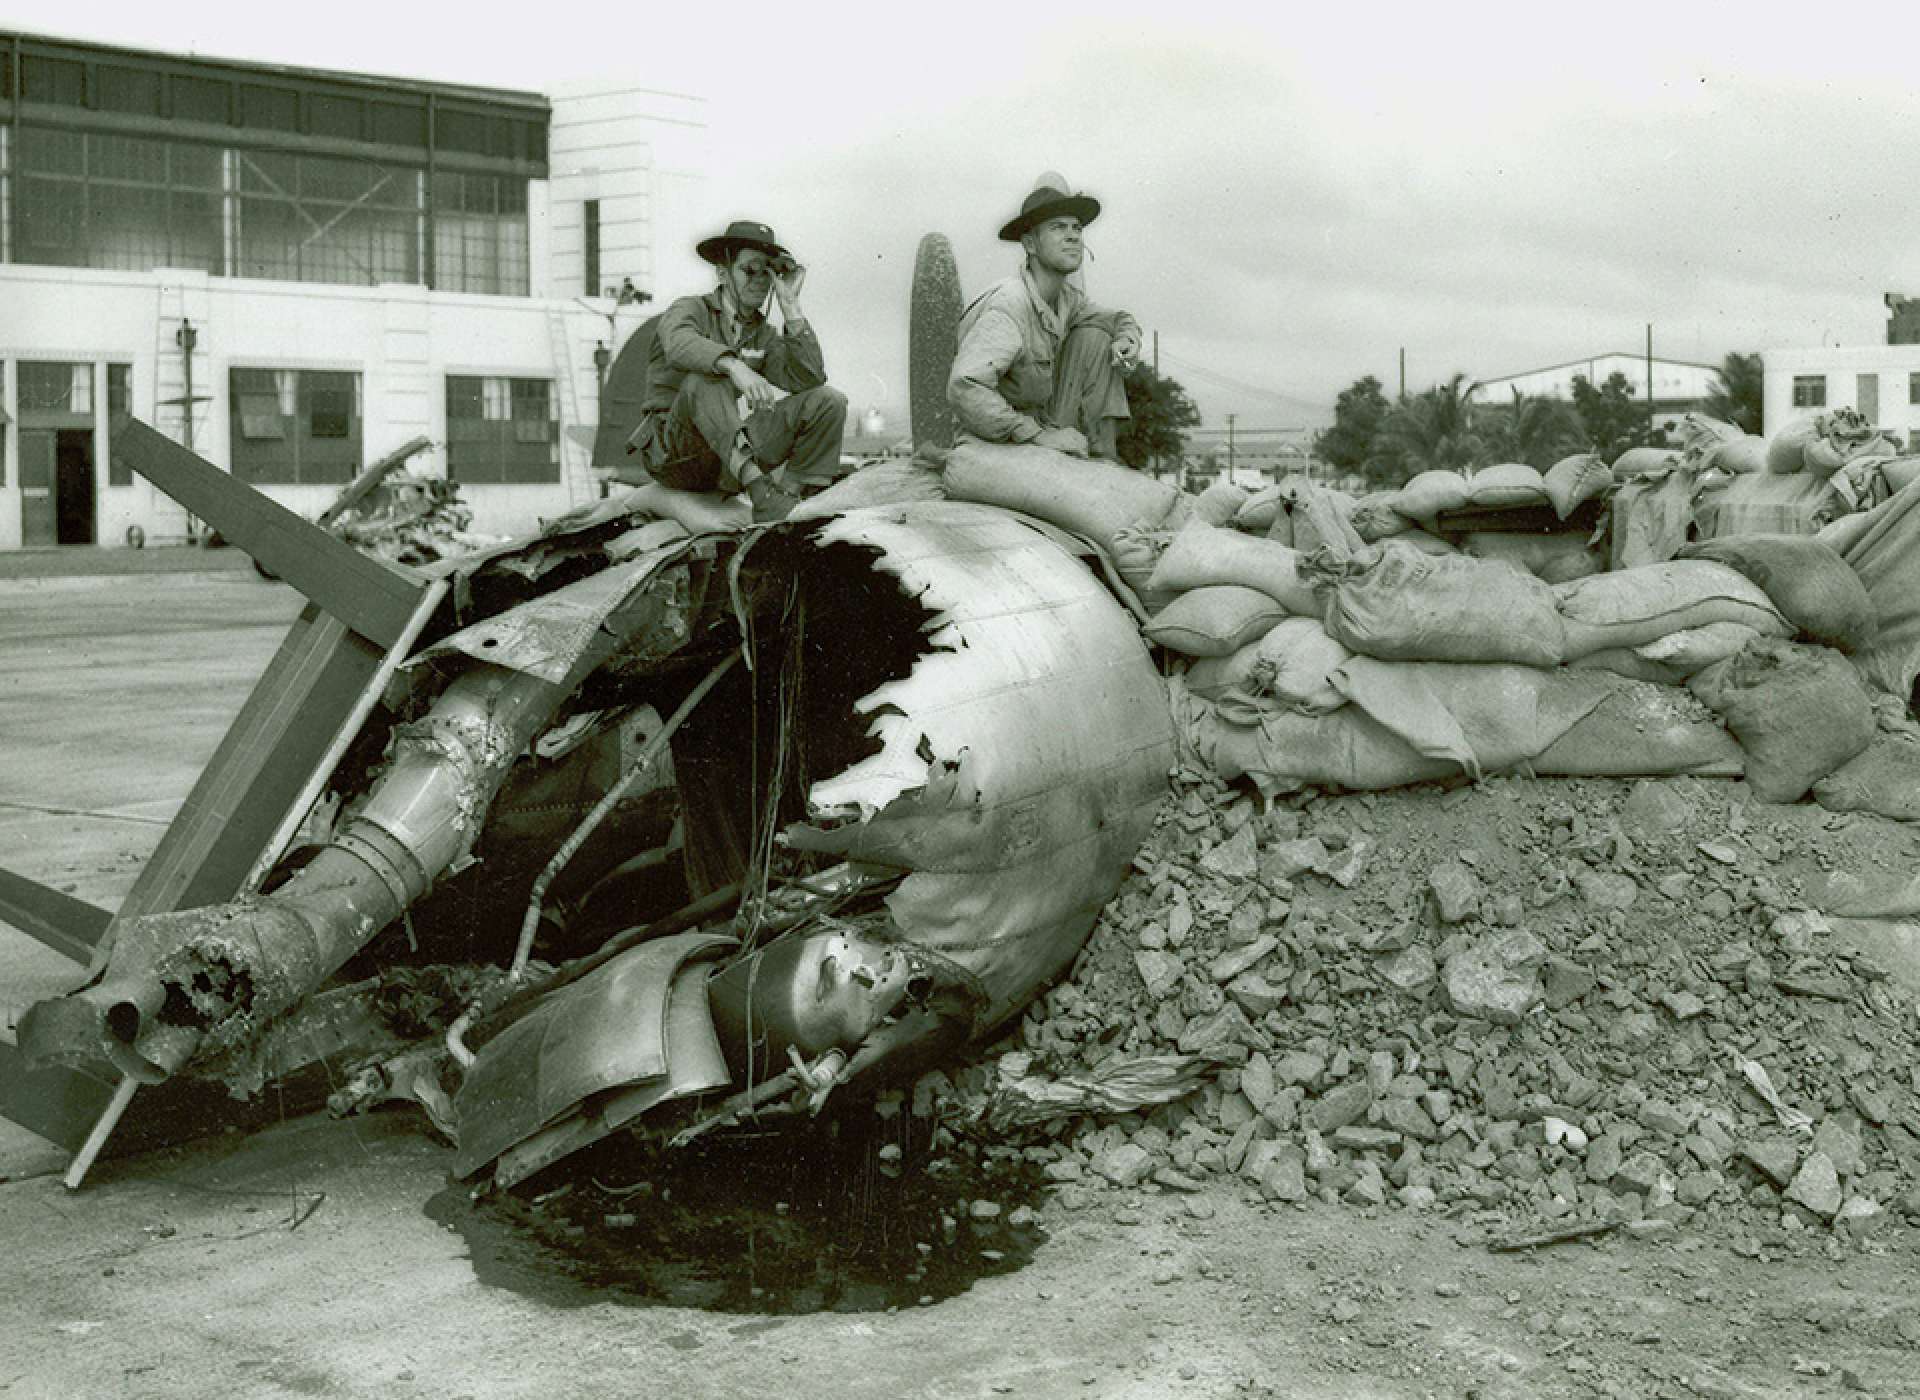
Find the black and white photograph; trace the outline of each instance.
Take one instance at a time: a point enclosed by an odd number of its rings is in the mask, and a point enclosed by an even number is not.
[[[0,1400],[523,1400],[773,1396],[815,1400],[1756,1400],[1920,1397],[1920,16],[1890,4],[1063,4],[396,7],[14,2],[0,11]]]

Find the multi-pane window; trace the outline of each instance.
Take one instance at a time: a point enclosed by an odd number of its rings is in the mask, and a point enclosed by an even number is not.
[[[1827,400],[1826,375],[1797,375],[1793,377],[1792,394],[1793,407],[1825,407]]]
[[[92,365],[87,363],[22,361],[17,366],[17,404],[22,414],[53,414],[89,416],[93,413],[93,382]]]
[[[231,461],[234,474],[244,481],[275,484],[345,483],[358,473],[361,463],[360,374],[342,371],[234,368],[230,374]]]
[[[222,152],[216,147],[106,133],[80,133],[30,125],[14,129],[12,172],[13,259],[20,263],[134,270],[166,266],[217,272],[223,271]]]
[[[1909,404],[1920,404],[1920,372],[1910,372],[1909,379]]]
[[[441,172],[433,177],[434,241],[434,285],[438,290],[505,295],[527,295],[529,287],[527,181],[523,178],[484,174]]]
[[[420,281],[421,173],[370,161],[242,150],[234,153],[237,166],[236,275],[283,280],[363,285]]]
[[[554,399],[551,380],[449,375],[446,382],[448,476],[464,483],[556,483],[560,478],[557,429],[554,417]]]

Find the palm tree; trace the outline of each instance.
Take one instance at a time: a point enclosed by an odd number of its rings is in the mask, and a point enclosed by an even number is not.
[[[1714,385],[1706,400],[1705,411],[1710,416],[1735,425],[1748,434],[1760,435],[1762,428],[1763,382],[1763,362],[1760,353],[1730,352],[1725,356]]]
[[[1472,407],[1464,374],[1456,373],[1450,380],[1400,402],[1390,413],[1380,429],[1382,453],[1395,463],[1401,480],[1433,468],[1468,469],[1477,460],[1482,444],[1474,429]]]
[[[1478,464],[1526,463],[1542,470],[1586,446],[1586,434],[1578,414],[1567,400],[1544,396],[1527,396],[1514,389],[1511,405],[1484,410],[1479,419],[1482,443]]]

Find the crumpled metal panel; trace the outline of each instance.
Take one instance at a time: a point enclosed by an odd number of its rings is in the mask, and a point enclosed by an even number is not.
[[[719,1066],[713,1088],[728,1082],[716,1039],[711,1057],[698,1056],[695,1047],[669,1043],[668,997],[678,972],[688,963],[713,957],[738,945],[726,935],[690,933],[647,941],[548,996],[481,1048],[454,1101],[461,1132],[455,1172],[463,1177],[569,1113],[584,1100],[609,1090],[665,1078],[673,1061],[675,1083],[699,1063]]]
[[[906,938],[959,964],[977,978],[989,997],[977,1031],[1006,1018],[1070,963],[1148,832],[1174,758],[1174,736],[1163,682],[1129,614],[1074,555],[1014,514],[966,502],[937,502],[854,511],[818,526],[816,539],[877,549],[876,568],[937,613],[920,661],[904,679],[883,685],[857,702],[880,751],[809,791],[813,827],[794,833],[797,845],[914,870],[889,899],[890,912]]]
[[[682,538],[473,624],[440,640],[406,663],[411,666],[437,657],[459,654],[557,683],[563,681],[615,614],[627,609],[655,608],[659,615],[646,630],[653,649],[669,652],[688,639],[684,573],[673,569],[652,578],[691,546]]]

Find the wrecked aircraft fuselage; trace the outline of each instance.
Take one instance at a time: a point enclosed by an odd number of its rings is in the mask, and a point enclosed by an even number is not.
[[[459,1169],[512,1181],[641,1117],[685,1135],[765,1107],[817,1104],[833,1086],[949,1051],[998,1027],[1070,964],[1150,825],[1174,751],[1163,685],[1128,612],[1059,532],[994,507],[936,501],[865,508],[743,532],[693,535],[667,521],[638,524],[609,504],[530,544],[462,564],[455,599],[336,770],[307,835],[257,890],[225,905],[126,921],[80,991],[35,1007],[20,1026],[21,1048],[41,1060],[107,1058],[143,1079],[229,1070],[350,983],[406,962],[491,963],[503,972],[445,1037],[420,1041],[393,1090],[422,1098],[460,1142]]]

